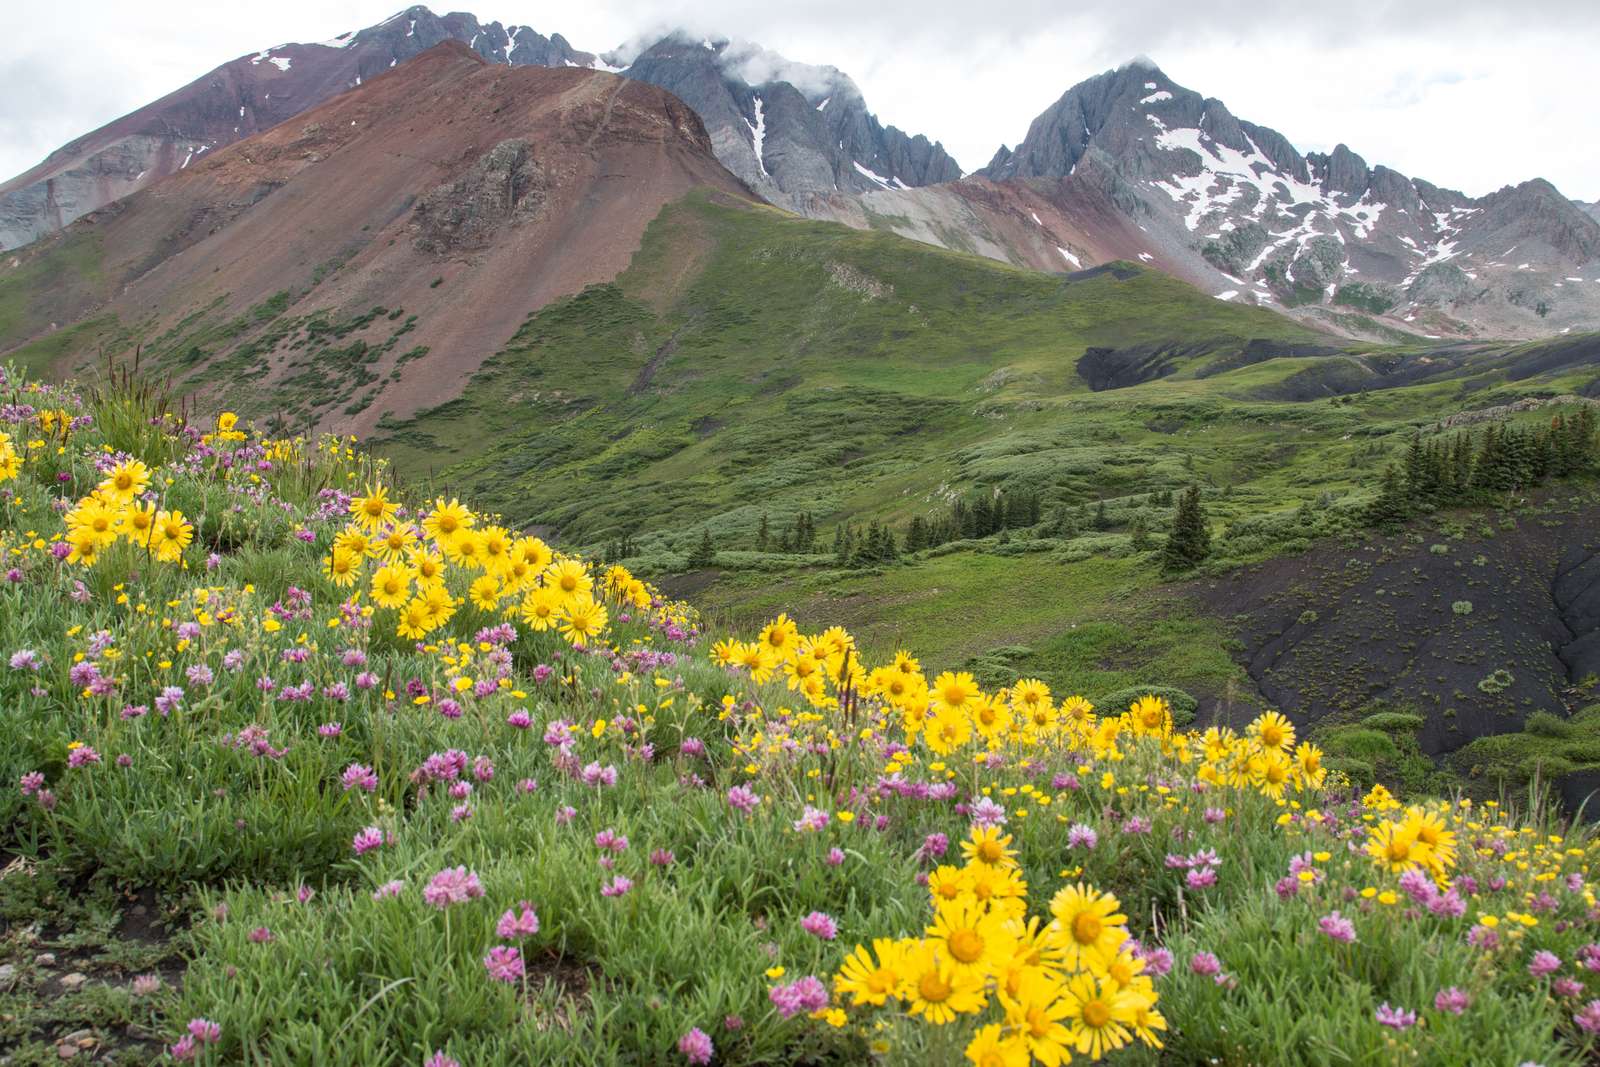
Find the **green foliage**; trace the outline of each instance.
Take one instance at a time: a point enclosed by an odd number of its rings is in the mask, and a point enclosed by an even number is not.
[[[1179,573],[1193,569],[1205,561],[1211,550],[1211,540],[1208,522],[1201,501],[1198,486],[1190,485],[1179,498],[1173,520],[1172,529],[1163,547],[1162,556],[1162,569],[1168,573]]]

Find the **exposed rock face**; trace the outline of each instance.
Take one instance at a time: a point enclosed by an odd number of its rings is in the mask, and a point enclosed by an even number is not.
[[[527,27],[480,23],[471,14],[453,13],[440,17],[418,5],[375,25],[319,44],[284,44],[233,60],[183,88],[61,148],[33,169],[0,186],[0,250],[22,246],[196,161],[205,154],[272,127],[447,40],[459,40],[492,64],[552,66],[595,66],[595,56],[574,50],[559,34],[546,38]]]
[[[419,250],[438,253],[486,247],[500,230],[538,219],[546,203],[547,177],[534,158],[528,141],[518,139],[502,142],[479,160],[468,174],[429,192],[418,201],[413,214],[414,244]]]
[[[867,221],[905,232],[932,232],[939,243],[970,250],[999,245],[1003,259],[1066,271],[1085,265],[1084,253],[1114,254],[1155,264],[1215,293],[1219,299],[1256,303],[1356,336],[1391,338],[1397,329],[1429,336],[1543,336],[1600,327],[1600,223],[1544,181],[1534,180],[1476,199],[1368,162],[1342,143],[1329,153],[1301,154],[1279,133],[1233,116],[1221,102],[1179,86],[1146,60],[1095,76],[1072,88],[1033,122],[1021,144],[999,150],[981,175],[1003,186],[1025,186],[1059,209],[1053,216],[1029,209],[1048,241],[1004,239],[1011,226],[982,209],[990,194],[971,178],[954,186],[958,196],[981,200],[975,212],[954,211],[943,224],[922,222],[917,211],[878,212]],[[1077,208],[1077,202],[1111,205],[1122,218],[1114,225]],[[1139,233],[1130,256],[1128,222]],[[1062,258],[1049,264],[1051,245]]]
[[[224,390],[239,410],[257,410],[286,426],[320,425],[369,435],[384,412],[407,413],[451,399],[485,358],[503,347],[534,310],[624,272],[662,209],[694,193],[745,204],[755,197],[717,161],[702,122],[682,101],[659,88],[597,70],[492,64],[464,42],[449,40],[288,122],[203,156],[159,183],[80,219],[67,229],[0,258],[16,314],[0,316],[0,353],[55,336],[53,372],[70,376],[111,356],[132,358],[134,344],[175,374],[175,388],[209,403]]]
[[[941,146],[878,122],[853,82],[838,69],[793,63],[753,46],[697,39],[674,33],[641,52],[622,74],[669,89],[697,111],[712,137],[719,160],[769,201],[804,212],[816,195],[929,185],[959,178],[962,171]]]
[[[60,149],[40,165],[0,187],[0,250],[21,246],[189,164],[195,158],[280,123],[447,40],[460,41],[493,65],[601,68],[669,89],[699,113],[722,163],[770,201],[802,211],[818,194],[918,186],[957,179],[962,172],[941,146],[878,122],[849,78],[834,68],[796,64],[751,45],[699,41],[672,34],[641,53],[626,70],[572,47],[559,33],[545,37],[529,27],[479,21],[471,13],[437,14],[416,5],[376,25],[325,42],[282,45],[232,61],[186,87]]]

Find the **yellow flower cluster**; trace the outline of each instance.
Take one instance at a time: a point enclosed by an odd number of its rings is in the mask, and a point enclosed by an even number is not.
[[[17,478],[21,469],[21,457],[16,451],[9,435],[4,432],[0,432],[0,483]]]
[[[755,641],[747,643],[730,638],[716,643],[712,650],[712,659],[724,666],[736,666],[748,671],[753,681],[763,684],[781,673],[785,678],[789,689],[798,693],[816,708],[834,708],[840,703],[837,695],[859,686],[862,680],[853,637],[840,627],[834,627],[814,636],[801,636],[798,626],[784,614],[765,626]]]
[[[1457,857],[1456,834],[1448,826],[1442,813],[1436,809],[1413,806],[1407,809],[1401,818],[1384,821],[1373,829],[1368,836],[1366,851],[1380,867],[1394,873],[1400,873],[1411,868],[1417,868],[1437,878],[1444,878],[1455,865]]]
[[[556,553],[539,537],[514,535],[504,527],[486,521],[456,500],[438,499],[416,527],[402,520],[387,487],[377,485],[349,502],[351,521],[335,538],[323,569],[335,586],[350,587],[361,579],[365,562],[374,564],[367,582],[374,605],[397,612],[396,630],[401,637],[420,639],[444,626],[465,600],[484,613],[519,617],[534,631],[557,629],[574,644],[590,643],[604,633],[611,620],[605,601],[642,610],[652,605],[652,590],[619,565],[604,574],[598,600],[595,580],[583,560]],[[462,575],[467,583],[465,599],[453,595],[447,582],[452,573]]]
[[[1119,761],[1131,740],[1151,739],[1166,755],[1184,764],[1199,762],[1195,775],[1207,783],[1239,789],[1252,788],[1279,800],[1290,787],[1297,791],[1320,788],[1327,778],[1321,750],[1309,743],[1296,744],[1295,726],[1278,712],[1263,713],[1240,735],[1226,727],[1212,727],[1202,734],[1176,731],[1171,707],[1163,697],[1146,695],[1115,715],[1097,715],[1091,702],[1076,694],[1056,702],[1046,682],[1029,678],[991,693],[983,690],[971,673],[945,671],[929,681],[915,658],[902,650],[887,664],[867,670],[860,662],[853,636],[838,626],[814,636],[802,635],[795,622],[781,614],[754,641],[722,640],[712,648],[715,662],[747,671],[758,685],[780,674],[817,709],[836,708],[849,693],[878,700],[902,729],[908,749],[921,744],[941,760],[966,750],[981,752],[1047,746],[1091,752],[1096,760]]]
[[[1096,1060],[1136,1039],[1158,1049],[1167,1023],[1157,1009],[1158,998],[1142,959],[1127,949],[1127,920],[1116,897],[1080,883],[1064,887],[1051,899],[1049,920],[1028,916],[1027,887],[1016,864],[1011,837],[994,826],[975,826],[963,845],[964,867],[943,866],[929,879],[932,919],[921,938],[875,939],[870,950],[858,944],[834,977],[835,992],[856,1007],[882,1007],[892,1002],[928,1024],[939,1026],[998,1005],[1003,1020],[979,1027],[966,1055],[977,1067],[1026,1067],[1035,1059],[1049,1067],[1069,1062],[1074,1052]]]
[[[194,537],[194,526],[180,511],[162,509],[138,499],[151,485],[151,471],[138,459],[127,459],[115,465],[92,493],[80,500],[66,515],[66,542],[70,547],[67,562],[91,567],[120,537],[163,562],[178,563]]]

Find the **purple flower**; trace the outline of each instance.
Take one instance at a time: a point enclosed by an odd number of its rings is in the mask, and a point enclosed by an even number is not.
[[[342,776],[343,789],[347,792],[353,789],[359,789],[368,793],[374,792],[378,784],[377,774],[370,768],[357,762],[347,767]]]
[[[1600,999],[1591,1000],[1578,1012],[1573,1016],[1575,1024],[1585,1032],[1591,1034],[1600,1033]]]
[[[984,796],[979,798],[971,805],[970,816],[972,824],[979,827],[1002,826],[1006,824],[1007,818],[1003,807],[988,797]]]
[[[611,787],[615,785],[617,780],[617,772],[614,766],[601,766],[596,760],[583,767],[579,777],[585,786],[596,786]]]
[[[173,686],[166,686],[154,701],[155,709],[164,716],[181,708],[184,692],[181,687]]]
[[[762,798],[746,785],[737,785],[727,790],[726,799],[728,806],[747,814],[758,806]]]
[[[88,765],[101,763],[101,757],[93,747],[85,745],[71,751],[68,756],[67,764],[69,768],[80,768]]]
[[[793,829],[798,832],[819,831],[828,825],[831,818],[829,814],[808,804],[804,807],[801,818],[793,822]]]
[[[1154,949],[1139,952],[1140,958],[1145,962],[1145,973],[1153,979],[1162,978],[1171,972],[1174,962],[1172,953],[1164,947],[1159,947]]]
[[[506,720],[507,724],[519,730],[525,730],[531,727],[532,720],[528,712],[524,709],[519,708],[510,713]]]
[[[925,838],[917,853],[917,858],[922,861],[927,862],[943,857],[947,853],[949,846],[949,840],[947,835],[943,833],[930,833]]]
[[[276,937],[268,927],[262,926],[251,930],[248,935],[248,939],[253,943],[262,944],[272,942]]]
[[[1456,987],[1452,986],[1439,991],[1436,995],[1434,1002],[1436,1010],[1455,1015],[1461,1015],[1470,1004],[1470,996]]]
[[[619,897],[627,893],[632,888],[633,884],[631,880],[625,876],[617,875],[608,883],[602,883],[601,894],[606,897]]]
[[[1217,881],[1217,873],[1215,868],[1207,867],[1188,871],[1185,877],[1185,882],[1189,888],[1197,890],[1209,888],[1215,885]]]
[[[484,890],[475,872],[470,872],[463,866],[441,870],[433,877],[423,891],[424,901],[440,910],[484,896]]]
[[[509,909],[500,916],[496,929],[497,936],[505,940],[514,940],[532,936],[540,930],[539,920],[530,902],[525,900],[520,902],[517,909]]]
[[[650,853],[649,860],[652,866],[664,868],[672,865],[675,861],[675,854],[670,850],[657,848]]]
[[[359,856],[383,846],[387,839],[383,831],[377,826],[369,826],[354,834],[352,845],[355,854]]]
[[[1379,1024],[1397,1030],[1406,1030],[1417,1023],[1417,1015],[1414,1011],[1392,1007],[1386,1001],[1376,1009],[1375,1016],[1376,1020]]]
[[[197,663],[188,667],[186,671],[186,677],[192,685],[204,687],[214,683],[214,673],[210,667],[202,663]]]
[[[704,742],[695,737],[686,737],[680,745],[680,752],[686,757],[698,757],[704,755],[705,749]],[[699,1033],[698,1029],[690,1033]]]
[[[1192,957],[1190,963],[1191,972],[1198,976],[1211,977],[1219,975],[1221,971],[1221,965],[1219,960],[1214,954],[1207,952],[1197,952]]]
[[[1552,992],[1559,997],[1570,998],[1580,996],[1584,991],[1584,986],[1582,982],[1570,977],[1563,977],[1555,980],[1552,984]]]
[[[844,863],[846,856],[842,849],[835,847],[831,847],[825,857],[825,862],[829,867],[836,867],[840,866]]]
[[[404,891],[405,883],[400,880],[391,880],[379,886],[372,894],[372,899],[377,902],[384,899],[397,897]]]
[[[1098,834],[1093,828],[1081,823],[1075,823],[1069,828],[1067,842],[1069,848],[1075,849],[1080,848],[1090,851],[1094,850],[1098,843]]]
[[[773,986],[769,991],[769,998],[783,1018],[787,1019],[802,1012],[821,1011],[827,1007],[828,995],[821,982],[815,976],[806,976],[788,985]]]
[[[31,796],[38,792],[44,785],[45,779],[43,772],[33,771],[22,775],[20,779],[20,788],[23,796]]]
[[[30,649],[22,649],[12,654],[9,661],[9,665],[12,670],[27,670],[36,671],[40,669],[41,663],[38,653]]]
[[[434,1054],[424,1061],[423,1067],[461,1067],[461,1064],[456,1060],[448,1056],[442,1051],[435,1051]]]
[[[1319,919],[1318,923],[1322,932],[1334,941],[1346,944],[1353,943],[1356,939],[1356,931],[1352,921],[1336,910],[1330,914]]]
[[[219,1024],[202,1017],[189,1020],[186,1028],[188,1033],[197,1043],[206,1044],[217,1041],[221,1034],[221,1028]]]
[[[1534,955],[1527,968],[1529,974],[1536,978],[1542,978],[1554,973],[1560,969],[1562,965],[1561,959],[1553,953],[1546,950],[1540,950]]]
[[[699,1028],[693,1028],[678,1039],[677,1048],[692,1067],[703,1067],[711,1062],[714,1051],[712,1039]]]
[[[837,937],[838,929],[836,921],[830,916],[820,911],[813,911],[801,920],[802,930],[822,940],[831,941]]]
[[[491,948],[483,959],[483,963],[491,979],[506,983],[515,983],[525,975],[525,966],[518,948],[510,946],[496,946]]]

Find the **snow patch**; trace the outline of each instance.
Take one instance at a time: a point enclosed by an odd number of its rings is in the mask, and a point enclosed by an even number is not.
[[[831,102],[831,96],[825,98],[818,104],[817,104],[815,109],[819,112],[824,111],[829,103]]]
[[[882,187],[887,189],[892,187],[890,180],[872,171],[856,161],[851,161],[856,171]]]
[[[1168,91],[1162,90],[1145,97],[1140,100],[1140,105],[1148,105],[1173,99],[1173,94]]]
[[[1221,301],[1230,301],[1234,299],[1240,294],[1235,290],[1228,290],[1215,295],[1215,298]]]
[[[755,123],[751,123],[746,119],[746,124],[750,129],[752,136],[753,148],[759,170],[762,177],[770,177],[765,167],[763,154],[764,148],[765,126],[763,100],[758,96],[754,96],[754,103]]]
[[[1036,225],[1043,227],[1044,224],[1042,222],[1039,218],[1036,213],[1030,211],[1030,216]]]
[[[511,29],[508,35],[508,43],[502,50],[506,60],[507,65],[511,65],[511,61],[510,57],[515,45],[516,38],[523,27],[518,26]]]
[[[1154,257],[1148,253],[1140,252],[1137,257],[1142,261],[1147,262],[1152,262]]]
[[[1080,269],[1082,268],[1082,264],[1078,256],[1075,255],[1065,247],[1057,246],[1060,254],[1074,267]]]

